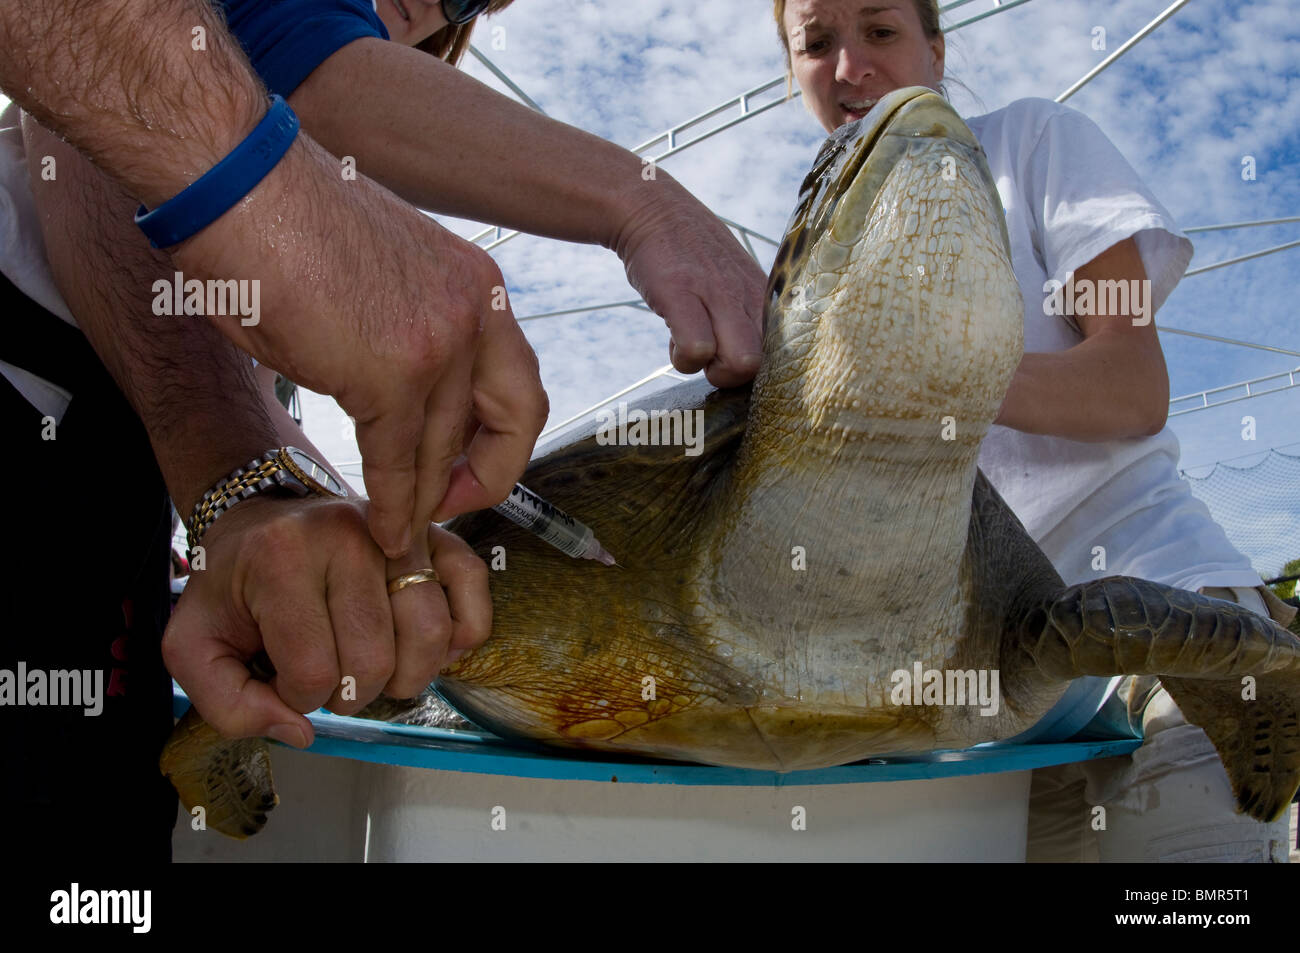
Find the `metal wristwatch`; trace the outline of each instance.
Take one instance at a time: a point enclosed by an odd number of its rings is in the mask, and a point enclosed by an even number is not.
[[[289,490],[299,497],[313,494],[346,498],[349,492],[328,469],[302,450],[291,446],[268,451],[242,468],[237,468],[226,478],[207,491],[196,506],[188,523],[188,548],[193,551],[214,521],[233,506],[259,493],[278,488]]]

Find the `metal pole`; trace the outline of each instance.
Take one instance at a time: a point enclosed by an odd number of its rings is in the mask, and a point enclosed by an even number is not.
[[[781,246],[779,242],[757,232],[729,219],[725,218],[721,216],[717,216],[723,223],[741,232],[759,239],[770,245],[777,247]]]
[[[1297,385],[1289,385],[1261,393],[1247,394],[1213,403],[1207,403],[1202,406],[1179,410],[1169,410],[1167,417],[1181,416],[1207,409],[1211,409],[1226,406],[1230,404],[1271,394],[1276,393],[1290,389]]]
[[[612,302],[535,314],[516,318],[516,322],[523,322],[558,316],[589,312],[620,307],[640,307],[641,303],[639,299]]]
[[[1300,222],[1300,216],[1261,220],[1203,226],[1188,227],[1182,231],[1189,234],[1194,233],[1250,227]]]
[[[1056,102],[1061,103],[1070,98],[1073,94],[1105,69],[1137,43],[1186,4],[1189,0],[1177,0],[1126,42],[1117,50],[1056,98]]]
[[[475,46],[471,44],[470,51],[477,59],[515,94],[524,104],[543,115],[548,114],[501,70]]]
[[[1168,327],[1157,326],[1156,330],[1165,333],[1170,333],[1240,346],[1293,356],[1300,357],[1300,351],[1249,342],[1213,335]]]
[[[625,388],[560,423],[546,430],[538,436],[539,440],[595,411],[635,389],[673,370],[673,366],[669,364],[662,367]]]
[[[1280,251],[1295,247],[1300,246],[1300,239],[1235,258],[1230,259],[1186,271],[1183,277],[1188,277],[1230,265],[1250,260]]]
[[[669,146],[663,153],[645,157],[657,162],[674,155],[727,129],[786,102],[786,97],[755,108],[748,102],[751,98],[786,82],[784,75],[775,77],[693,117],[631,148],[632,152],[639,154],[659,142],[666,140]],[[677,134],[693,125],[720,114],[733,106],[739,106],[740,115],[686,142],[677,142]],[[471,44],[471,52],[528,105],[545,115],[543,110]],[[500,229],[487,228],[471,237],[470,241],[478,244],[489,235],[495,236],[490,243],[481,246],[490,251],[521,233],[516,231],[502,233]],[[969,24],[1020,5],[1030,0],[1014,0],[950,27],[944,32],[952,32]],[[800,90],[794,90],[788,100],[801,96]],[[953,7],[970,0],[959,0]],[[780,244],[767,239],[763,239],[775,245]]]
[[[956,30],[1023,4],[1030,0],[1011,0],[1011,2],[1001,3],[990,10],[958,22],[944,30],[945,33],[952,32]]]

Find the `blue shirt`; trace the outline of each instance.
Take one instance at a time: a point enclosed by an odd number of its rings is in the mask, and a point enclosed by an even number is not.
[[[270,91],[287,98],[315,68],[340,48],[363,36],[389,40],[386,29],[368,0],[221,0],[228,24],[250,59],[254,68]]]

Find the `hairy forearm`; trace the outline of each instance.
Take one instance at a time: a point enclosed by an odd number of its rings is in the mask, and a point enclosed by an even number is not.
[[[622,226],[646,206],[667,201],[694,202],[687,192],[660,169],[651,176],[640,157],[603,139],[548,118],[496,92],[441,61],[413,49],[376,39],[361,39],[344,47],[317,68],[289,99],[309,134],[337,156],[354,156],[358,171],[380,182],[410,202],[433,211],[480,220],[564,240],[600,244],[616,249]]]
[[[226,156],[267,113],[266,92],[223,20],[205,0],[56,0],[39,3],[8,0],[0,5],[0,84],[42,125],[67,139],[128,194],[151,208],[173,197]],[[203,229],[168,250],[172,264],[188,278],[261,280],[261,301],[280,316],[277,329],[222,320],[213,326],[238,346],[321,390],[344,376],[337,367],[314,366],[316,377],[293,366],[293,355],[313,352],[310,342],[293,349],[285,341],[303,339],[297,289],[303,278],[320,279],[320,235],[328,233],[335,248],[350,249],[360,213],[321,193],[322,181],[335,173],[329,156],[306,136],[299,136],[279,163],[243,198]],[[97,208],[104,231],[135,247],[141,240],[132,223],[136,202],[113,200],[111,221]],[[158,265],[164,260],[153,255],[155,278],[172,276]],[[50,146],[41,154],[74,156]],[[337,269],[325,283],[339,282]]]
[[[1156,434],[1164,424],[1168,403],[1168,381],[1161,355],[1152,355],[1104,334],[1093,336],[1062,352],[1025,354],[1015,374],[996,422],[1023,432],[1064,437],[1088,443]]]
[[[0,4],[0,88],[46,126],[72,141],[138,200],[151,207],[175,195],[229,152],[266,112],[265,92],[221,18],[202,0],[6,0]]]
[[[162,254],[152,251],[130,221],[131,198],[78,155],[27,118],[24,131],[33,172],[32,181],[53,275],[83,332],[143,422],[177,511],[186,516],[210,485],[279,442],[255,384],[250,360],[200,316],[155,316],[153,282],[172,278],[174,269]],[[41,180],[39,156],[55,155],[59,172],[54,182]]]

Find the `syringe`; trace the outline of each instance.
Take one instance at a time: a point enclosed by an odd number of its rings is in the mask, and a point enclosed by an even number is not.
[[[507,500],[491,508],[568,555],[577,558],[595,559],[607,566],[617,565],[613,556],[605,550],[595,538],[593,530],[557,508],[520,484],[515,484]]]

